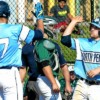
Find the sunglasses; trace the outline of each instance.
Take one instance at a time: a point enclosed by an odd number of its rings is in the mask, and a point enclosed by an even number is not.
[[[96,30],[100,30],[100,28],[98,28],[98,27],[91,24],[90,25],[90,31],[92,27],[93,28]]]

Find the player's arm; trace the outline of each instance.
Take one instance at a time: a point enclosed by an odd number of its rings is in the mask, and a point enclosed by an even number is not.
[[[66,64],[62,66],[61,67],[62,73],[64,77],[66,83],[65,90],[66,92],[71,93],[72,91],[72,89],[70,83],[70,75],[68,70],[68,66]]]
[[[26,67],[22,66],[23,67],[20,67],[19,71],[22,84],[23,82],[24,84],[24,80],[26,75]]]
[[[32,13],[36,18],[37,26],[35,30],[34,29],[35,33],[34,37],[33,42],[36,40],[43,38],[44,32],[44,23],[43,25],[44,14],[42,4],[38,2],[39,3],[35,4],[35,8],[34,6],[35,11],[32,11]]]
[[[75,26],[78,22],[82,22],[83,20],[84,19],[80,16],[76,16],[78,17],[74,17],[71,22],[66,29],[63,34],[63,36],[71,35],[72,32]]]
[[[77,16],[76,18],[75,16],[67,27],[66,29],[62,35],[61,39],[61,43],[69,47],[71,47],[71,34],[75,26],[78,22],[82,22],[83,20],[83,18],[81,16]]]
[[[43,32],[41,33],[44,33],[44,27],[43,20],[42,19],[38,19],[37,22],[37,29],[39,29]]]
[[[43,63],[42,61],[42,68],[44,75],[48,78],[52,85],[52,88],[53,92],[57,93],[58,91],[59,93],[60,89],[58,85],[57,84],[52,72],[51,66],[50,66],[48,61],[44,61]]]
[[[37,29],[40,29],[44,34],[44,23],[43,25],[44,14],[42,5],[39,1],[36,5],[35,3],[34,11],[32,11],[32,14],[36,17],[37,23]]]
[[[100,75],[100,67],[93,69],[88,72],[87,73],[90,78],[92,78],[96,76],[96,75]]]
[[[62,71],[62,73],[64,77],[66,84],[65,91],[69,92],[70,94],[72,91],[70,84],[70,75],[68,69],[68,65],[67,67],[66,60],[64,58],[63,53],[62,55],[60,47],[61,46],[57,45],[56,46],[58,53],[59,57],[58,55],[59,59],[60,67]]]

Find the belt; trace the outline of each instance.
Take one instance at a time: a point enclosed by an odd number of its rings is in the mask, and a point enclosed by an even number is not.
[[[11,69],[12,67],[7,66],[4,66],[0,67],[0,69]]]
[[[92,81],[82,78],[78,78],[83,81],[84,81],[90,85],[100,85],[100,81]]]

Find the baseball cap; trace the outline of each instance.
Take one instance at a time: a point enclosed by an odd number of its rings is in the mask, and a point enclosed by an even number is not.
[[[0,1],[0,17],[3,17],[8,18],[10,15],[10,9],[8,3],[4,1]]]
[[[100,17],[97,18],[93,20],[92,21],[90,24],[96,26],[98,28],[100,28]]]

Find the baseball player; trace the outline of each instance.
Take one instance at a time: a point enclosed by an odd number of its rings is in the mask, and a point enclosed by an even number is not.
[[[22,49],[22,67],[20,69],[20,74],[22,77],[21,78],[23,83],[24,78],[25,80],[26,73],[26,69],[28,69],[28,73],[29,77],[26,81],[27,81],[27,84],[24,83],[24,88],[23,86],[24,92],[24,98],[26,98],[26,96],[27,96],[29,100],[33,100],[34,97],[34,100],[38,99],[38,97],[35,87],[35,85],[38,74],[36,63],[35,59],[34,58],[34,53],[33,52],[34,48],[34,44],[25,44]]]
[[[8,3],[4,1],[0,1],[0,100],[23,100],[22,90],[22,86],[18,70],[21,65],[22,67],[21,56],[21,41],[25,41],[26,43],[30,43],[36,40],[44,38],[43,37],[43,18],[43,13],[39,13],[42,12],[42,7],[40,3],[37,3],[35,6],[35,14],[37,18],[38,25],[38,29],[36,30],[32,30],[30,29],[26,26],[18,24],[14,25],[15,24],[8,24],[8,20],[10,15],[10,9]]]
[[[73,29],[78,22],[82,22],[83,20],[84,19],[80,16],[78,16],[74,18],[73,19],[63,34],[62,39],[61,37],[61,42],[68,47],[70,47],[72,49],[76,50],[77,54],[76,60],[74,68],[74,70],[76,74],[79,78],[79,79],[76,86],[73,97],[73,100],[100,100],[100,18],[97,18],[93,20],[90,24],[90,38],[80,38],[74,39],[76,38],[71,38],[71,34]]]
[[[48,35],[45,35],[44,34],[45,38],[36,42],[35,47],[35,58],[37,62],[37,64],[39,75],[37,78],[36,82],[36,86],[39,96],[39,100],[62,100],[60,92],[60,84],[58,80],[59,71],[59,67],[60,67],[64,76],[66,84],[65,87],[65,91],[69,92],[70,94],[72,91],[70,84],[70,79],[68,70],[65,59],[64,58],[61,52],[61,50],[58,44],[49,39],[48,40]]]
[[[22,49],[22,67],[20,69],[20,73],[21,79],[24,84],[23,91],[24,89],[24,98],[27,98],[27,96],[29,100],[33,100],[34,97],[34,100],[38,100],[38,92],[35,85],[36,84],[36,80],[38,75],[38,70],[36,62],[34,56],[34,52],[32,52],[36,49],[35,48],[34,44],[25,44]],[[47,29],[44,29],[44,32],[48,34],[48,36],[52,36],[53,38],[53,34],[49,33],[52,32]],[[25,79],[25,83],[24,81],[26,74],[26,69],[28,69],[28,73],[29,77],[26,81]],[[45,33],[44,36],[46,35]]]

